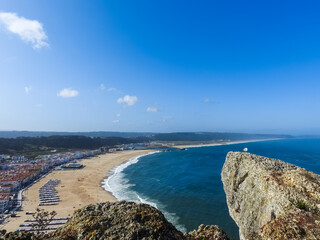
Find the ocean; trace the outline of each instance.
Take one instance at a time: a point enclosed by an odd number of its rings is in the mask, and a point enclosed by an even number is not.
[[[285,140],[277,140],[202,147],[188,148],[184,151],[158,152],[144,156],[131,159],[127,162],[114,169],[110,174],[109,178],[104,181],[104,186],[106,190],[111,192],[117,199],[135,201],[149,204],[154,206],[161,210],[169,221],[182,231],[190,231],[197,228],[200,224],[211,225],[217,225],[226,231],[228,235],[234,239],[239,239],[237,226],[229,215],[222,183],[221,180],[221,171],[225,160],[226,154],[230,151],[242,151],[245,147],[248,148],[248,152],[285,161],[297,165],[315,173],[320,174],[320,139],[287,139]]]

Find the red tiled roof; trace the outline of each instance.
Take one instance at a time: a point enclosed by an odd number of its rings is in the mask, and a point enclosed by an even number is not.
[[[9,194],[0,194],[0,201],[5,200],[9,198]]]

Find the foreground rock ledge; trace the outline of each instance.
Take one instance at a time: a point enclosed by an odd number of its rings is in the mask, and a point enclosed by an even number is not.
[[[173,240],[228,240],[226,235],[218,226],[206,226],[202,225],[196,230],[189,233],[183,233],[177,230],[172,224],[168,222],[160,211],[153,207],[146,204],[137,204],[137,203],[121,201],[121,202],[110,203],[110,202],[89,205],[75,212],[72,217],[63,227],[58,229],[50,235],[36,237],[32,234],[18,233],[11,233],[0,235],[0,239],[67,239],[96,240],[100,239],[117,240]]]
[[[237,224],[239,228],[240,238],[249,240],[270,239],[311,239],[320,240],[320,176],[301,168],[285,162],[248,153],[238,152],[229,152],[222,170],[222,179],[229,209],[230,214]]]

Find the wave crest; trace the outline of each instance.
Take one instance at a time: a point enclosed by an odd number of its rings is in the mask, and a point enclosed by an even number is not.
[[[186,228],[182,225],[177,222],[179,222],[179,218],[176,214],[165,211],[165,206],[157,201],[138,194],[137,192],[136,192],[129,188],[135,185],[134,184],[130,184],[128,179],[126,179],[123,170],[129,166],[138,162],[139,162],[140,158],[148,155],[158,153],[159,151],[154,152],[150,152],[150,153],[131,158],[126,162],[110,170],[108,174],[106,179],[103,179],[102,186],[105,190],[109,192],[119,200],[134,201],[132,202],[144,203],[152,206],[162,211],[165,216],[170,222],[176,226],[176,228],[183,232],[186,232]]]

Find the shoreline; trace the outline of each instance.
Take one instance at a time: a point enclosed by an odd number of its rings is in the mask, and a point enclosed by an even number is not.
[[[148,150],[144,150],[149,152],[139,155],[135,156],[125,161],[109,170],[105,178],[102,179],[101,184],[100,186],[106,191],[116,198],[119,202],[120,198],[119,200],[120,197],[116,197],[115,191],[112,191],[110,184],[109,186],[109,181],[119,173],[121,173],[124,169],[133,164],[137,163],[141,157],[147,156],[153,154],[157,153],[160,151]]]
[[[120,164],[109,170],[105,178],[102,180],[101,185],[102,188],[109,193],[119,201],[121,200],[125,200],[125,198],[118,193],[117,190],[112,189],[109,184],[109,181],[118,174],[120,173],[127,167],[138,162],[140,158],[151,154],[158,153],[159,151],[150,150],[150,151],[144,154],[135,156],[125,161]],[[282,140],[283,138],[272,138],[268,139],[254,139],[252,140],[234,141],[207,144],[183,145],[175,145],[172,147],[183,148],[187,148],[185,149],[192,148],[203,147],[218,146],[227,145],[238,144],[256,142],[269,141],[278,140]],[[142,203],[146,203],[146,202],[142,200],[138,197],[140,202]],[[147,203],[153,205],[151,206],[155,206],[155,204],[151,203]],[[129,200],[133,201],[137,200],[131,199]]]
[[[84,168],[75,170],[55,170],[48,174],[23,192],[23,200],[21,210],[16,212],[17,217],[11,217],[4,223],[0,224],[0,230],[5,229],[8,231],[14,231],[19,228],[19,225],[24,223],[24,220],[32,218],[32,215],[26,215],[27,210],[33,212],[38,208],[57,212],[57,217],[63,217],[72,216],[74,211],[87,205],[94,203],[109,201],[114,202],[118,200],[110,193],[106,191],[102,186],[102,183],[111,170],[122,164],[132,158],[149,153],[153,150],[131,150],[127,151],[124,151],[99,155],[92,158],[80,160],[79,162],[85,166]],[[46,206],[38,206],[39,202],[39,190],[49,179],[59,179],[61,182],[57,185],[56,189],[61,200],[58,205]]]
[[[110,153],[99,155],[89,159],[80,160],[79,162],[85,166],[83,169],[73,170],[54,170],[50,173],[46,175],[23,192],[23,199],[21,210],[17,211],[17,217],[14,218],[10,217],[9,221],[0,224],[0,230],[5,229],[8,231],[14,231],[19,228],[20,224],[24,223],[24,220],[31,218],[31,215],[26,215],[26,211],[35,211],[37,207],[49,211],[55,210],[58,213],[56,217],[62,217],[71,216],[75,210],[92,203],[103,202],[107,201],[114,202],[119,200],[111,189],[106,189],[106,185],[119,168],[127,163],[119,172],[121,172],[128,166],[136,162],[130,163],[133,158],[137,162],[141,157],[158,152],[153,149],[147,150],[133,150]],[[61,182],[56,189],[61,200],[58,205],[48,206],[38,206],[39,200],[39,188],[51,179],[59,179]],[[278,138],[276,139],[264,139],[241,141],[235,141],[207,144],[183,145],[175,145],[175,147],[184,148],[205,147],[226,145],[265,141],[282,140]]]
[[[256,142],[271,141],[278,140],[282,140],[285,138],[274,138],[270,139],[263,139],[249,140],[237,141],[233,141],[217,143],[200,144],[180,145],[175,145],[175,147],[184,148],[190,148],[203,147],[218,146],[229,145],[238,144],[247,143]]]

